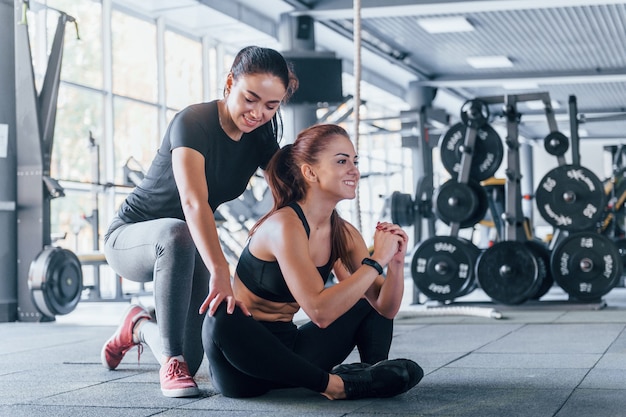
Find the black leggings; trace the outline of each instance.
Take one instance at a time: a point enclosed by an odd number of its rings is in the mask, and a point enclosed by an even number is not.
[[[355,306],[325,329],[321,329],[310,321],[298,328],[292,322],[260,322],[244,315],[238,307],[233,314],[226,314],[226,305],[222,303],[213,317],[206,316],[203,324],[202,337],[209,364],[213,386],[226,397],[250,397],[262,395],[273,389],[292,387],[304,387],[317,392],[324,392],[328,386],[329,372],[334,366],[343,362],[356,346],[359,350],[361,361],[372,364],[388,358],[393,333],[393,321],[378,314],[366,300],[360,300]]]

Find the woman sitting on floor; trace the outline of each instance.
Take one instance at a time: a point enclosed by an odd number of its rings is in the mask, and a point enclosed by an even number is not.
[[[227,397],[249,397],[261,395],[273,389],[289,387],[305,387],[320,393],[330,399],[354,399],[370,397],[390,397],[406,392],[421,380],[424,371],[414,362],[407,359],[388,360],[392,338],[393,320],[399,309],[404,291],[404,266],[408,237],[398,225],[379,222],[374,234],[374,251],[371,257],[363,238],[357,229],[339,216],[335,206],[342,200],[355,198],[360,176],[355,149],[346,131],[337,124],[313,125],[301,132],[294,144],[283,147],[271,159],[266,171],[274,199],[274,208],[254,225],[237,266],[233,287],[235,297],[245,308],[238,308],[222,303],[213,315],[206,315],[202,335],[214,387]],[[311,321],[299,327],[294,324],[293,319],[301,307]],[[340,365],[356,346],[362,363]],[[332,270],[339,282],[330,286],[325,285]],[[206,303],[201,306],[201,314],[211,307]],[[385,279],[382,275],[384,266],[388,266]]]

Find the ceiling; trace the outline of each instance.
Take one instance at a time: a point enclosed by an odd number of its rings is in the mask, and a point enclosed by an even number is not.
[[[597,140],[603,143],[626,143],[626,47],[626,1],[604,0],[361,0],[358,15],[353,9],[354,0],[152,0],[113,0],[117,4],[146,15],[165,18],[166,23],[197,36],[205,36],[233,46],[255,43],[280,49],[279,30],[281,15],[295,16],[308,15],[314,19],[315,46],[318,51],[331,51],[343,59],[344,71],[351,72],[354,67],[355,45],[353,38],[355,22],[360,23],[362,79],[403,100],[414,88],[422,86],[437,88],[433,106],[445,109],[453,123],[458,120],[461,106],[466,100],[484,97],[500,97],[547,91],[552,102],[560,132],[570,135],[570,112],[576,111],[581,140]],[[520,134],[529,139],[542,139],[550,131],[543,109],[522,101],[517,108],[521,115]],[[471,32],[429,33],[418,24],[418,18],[464,17],[474,27]],[[505,68],[474,68],[468,64],[467,57],[506,56],[513,65]],[[500,103],[490,106],[493,124],[503,123]],[[577,108],[567,105],[574,97]]]

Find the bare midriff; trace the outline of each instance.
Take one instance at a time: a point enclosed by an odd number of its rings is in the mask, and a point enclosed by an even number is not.
[[[299,311],[300,307],[298,303],[294,302],[276,302],[267,300],[257,296],[248,289],[241,281],[236,274],[233,283],[233,289],[235,298],[243,303],[248,309],[256,321],[276,321],[289,322],[293,320],[295,314]]]

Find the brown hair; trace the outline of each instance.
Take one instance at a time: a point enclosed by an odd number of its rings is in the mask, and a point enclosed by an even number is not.
[[[299,133],[294,143],[286,145],[277,151],[267,165],[266,172],[269,185],[273,196],[274,204],[272,209],[257,222],[251,230],[250,235],[259,227],[262,222],[279,209],[304,198],[308,187],[301,173],[300,168],[303,164],[317,164],[319,153],[327,147],[335,135],[339,135],[349,138],[348,134],[341,126],[334,124],[318,124],[305,129]],[[350,272],[354,271],[357,266],[351,264],[348,254],[349,234],[347,222],[339,216],[335,208],[331,215],[331,262],[335,262],[339,258]]]

